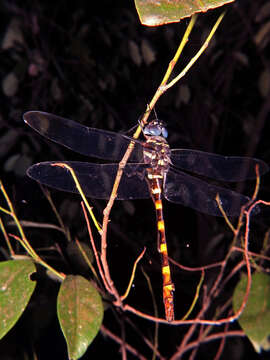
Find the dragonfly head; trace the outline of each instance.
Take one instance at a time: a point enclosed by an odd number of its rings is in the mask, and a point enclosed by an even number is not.
[[[152,121],[143,129],[144,135],[149,136],[161,136],[165,138],[167,138],[168,134],[168,132],[164,124],[161,120],[156,119]]]

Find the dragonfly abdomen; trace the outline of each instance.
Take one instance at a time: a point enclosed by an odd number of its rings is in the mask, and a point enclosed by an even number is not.
[[[163,289],[163,299],[165,311],[165,314],[167,321],[174,321],[174,305],[173,292],[175,288],[171,278],[171,273],[170,269],[165,231],[165,226],[163,214],[163,207],[161,198],[162,194],[162,190],[163,178],[162,174],[154,174],[150,169],[147,176],[153,201],[155,206],[157,221],[158,243],[158,250],[161,255],[162,267]]]

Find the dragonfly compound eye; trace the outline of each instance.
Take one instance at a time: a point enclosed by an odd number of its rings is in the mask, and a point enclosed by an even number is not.
[[[153,122],[146,126],[144,130],[144,134],[150,136],[161,136],[165,138],[168,136],[168,133],[166,128],[161,124],[157,122]]]

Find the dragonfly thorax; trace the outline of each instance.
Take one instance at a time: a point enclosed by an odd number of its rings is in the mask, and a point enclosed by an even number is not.
[[[161,136],[153,136],[148,138],[144,148],[144,159],[145,163],[150,164],[152,169],[153,170],[158,173],[165,173],[168,171],[170,163],[171,163],[170,158],[170,152],[171,154],[170,148],[166,140]]]

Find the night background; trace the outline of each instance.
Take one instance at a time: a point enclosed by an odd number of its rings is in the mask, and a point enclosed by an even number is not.
[[[87,126],[131,135],[130,129],[136,126],[160,83],[189,22],[188,18],[178,23],[152,28],[141,25],[133,0],[92,2],[80,0],[75,2],[9,1],[2,0],[0,4],[0,80],[0,177],[12,201],[19,219],[33,223],[59,225],[51,206],[39,185],[25,175],[26,169],[36,162],[58,160],[98,161],[77,154],[40,136],[23,122],[22,113],[31,110],[46,111],[81,123]],[[169,134],[168,139],[171,148],[188,148],[225,155],[256,157],[270,163],[269,137],[270,129],[270,64],[269,60],[270,40],[270,7],[267,0],[239,0],[226,6],[200,15],[173,75],[177,75],[200,48],[222,10],[227,9],[227,13],[208,48],[184,78],[161,97],[155,108],[158,117],[166,122]],[[113,280],[120,293],[124,293],[135,261],[145,246],[147,251],[138,266],[132,290],[126,302],[140,310],[153,315],[152,298],[143,272],[149,276],[158,307],[159,316],[163,318],[162,287],[160,258],[157,248],[154,204],[149,200],[116,202],[110,215],[108,238],[108,261]],[[37,273],[38,283],[28,307],[17,324],[0,342],[0,359],[67,359],[66,345],[56,315],[56,299],[60,284],[47,276],[41,267]],[[208,216],[182,206],[164,201],[164,213],[169,256],[182,265],[196,267],[214,263],[225,257],[233,237],[223,218]],[[70,239],[55,228],[24,226],[28,239],[39,255],[58,270],[67,274],[80,274],[89,279],[93,278],[90,269],[77,258],[75,239],[89,245],[89,238],[78,196],[50,189],[52,199],[70,233]],[[137,356],[127,351],[128,359],[150,359],[154,355],[145,338],[154,343],[154,323],[113,307],[111,299],[107,298],[103,326],[138,351]],[[245,336],[241,335],[226,338],[222,353],[216,358],[221,339],[197,345],[197,352],[187,351],[180,359],[261,359],[269,359],[269,353],[257,354]],[[200,278],[200,272],[187,272],[172,264],[172,276],[176,287],[175,296],[176,319],[181,319],[191,304]],[[191,326],[177,326],[159,325],[158,358],[169,359],[176,351]],[[122,358],[120,345],[105,331],[100,331],[82,359],[92,359],[108,356],[112,359]],[[265,206],[251,223],[250,251],[260,252],[265,235],[269,229],[269,209]],[[226,285],[207,312],[207,318],[214,317],[216,309],[230,299],[239,278],[239,272]],[[267,173],[261,180],[259,199],[270,200],[269,187],[270,177]],[[247,196],[253,196],[255,181],[232,185]],[[89,199],[97,218],[101,222],[105,201]],[[211,333],[241,329],[236,321],[228,325],[210,329]],[[211,287],[216,277],[218,269],[206,271],[205,283]],[[1,233],[1,261],[8,260],[8,251]],[[9,218],[3,216],[8,233],[16,233],[16,229]],[[204,302],[201,295],[190,318],[195,318]],[[192,337],[194,341],[204,326],[197,326]],[[18,244],[13,246],[19,254],[25,254]],[[93,229],[95,239],[99,244],[99,234]]]

